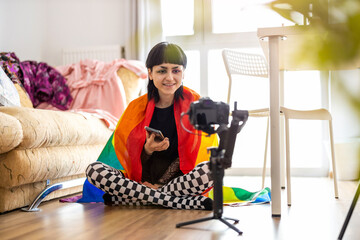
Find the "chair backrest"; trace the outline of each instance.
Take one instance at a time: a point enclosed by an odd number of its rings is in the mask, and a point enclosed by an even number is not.
[[[225,66],[229,79],[229,84],[227,101],[229,104],[230,99],[232,80],[232,75],[241,75],[250,76],[261,77],[268,78],[268,65],[264,57],[260,54],[246,53],[240,52],[236,50],[228,49],[223,49],[222,54]]]

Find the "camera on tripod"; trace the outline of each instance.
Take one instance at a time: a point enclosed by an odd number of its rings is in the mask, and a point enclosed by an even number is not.
[[[232,157],[235,144],[236,136],[241,130],[247,121],[249,114],[247,110],[237,110],[237,105],[235,101],[234,105],[234,109],[232,112],[232,120],[229,127],[227,126],[229,122],[229,105],[222,102],[215,102],[208,98],[202,98],[197,101],[190,104],[190,108],[186,114],[189,116],[190,123],[192,124],[195,129],[200,130],[210,135],[216,133],[219,135],[220,141],[218,148],[210,148],[211,152],[209,166],[212,177],[214,180],[214,190],[213,217],[209,217],[201,219],[180,223],[176,225],[177,228],[191,224],[215,219],[219,220],[240,234],[243,232],[241,231],[226,221],[227,220],[234,221],[235,225],[239,220],[231,218],[222,217],[223,209],[223,189],[222,191],[224,173],[224,169],[231,167],[232,161]],[[216,130],[214,125],[220,125]]]
[[[212,134],[216,132],[213,126],[215,124],[224,125],[228,125],[229,109],[229,105],[225,103],[221,102],[215,102],[208,98],[202,98],[198,100],[200,101],[193,102],[190,106],[190,108],[188,113],[190,122],[194,127],[195,129],[203,131],[209,134]]]

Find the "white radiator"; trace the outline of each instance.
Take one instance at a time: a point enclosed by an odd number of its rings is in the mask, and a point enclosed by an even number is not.
[[[104,46],[84,47],[62,49],[62,64],[65,65],[76,63],[80,61],[81,60],[89,59],[102,61],[107,62],[124,57],[124,48],[123,48],[119,45],[108,45]]]

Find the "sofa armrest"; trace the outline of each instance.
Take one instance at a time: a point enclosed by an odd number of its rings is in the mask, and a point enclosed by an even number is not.
[[[19,145],[22,142],[23,138],[23,134],[22,127],[19,120],[18,120],[14,117],[10,115],[0,112],[0,154],[3,153],[7,152],[13,149]]]

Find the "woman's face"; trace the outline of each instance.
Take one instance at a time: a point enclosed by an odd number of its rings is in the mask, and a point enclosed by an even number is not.
[[[158,90],[160,98],[174,96],[175,92],[181,85],[182,81],[184,77],[184,68],[182,65],[166,63],[162,63],[164,64],[154,66],[152,69],[152,72],[149,68],[149,79],[153,81],[155,86]]]

